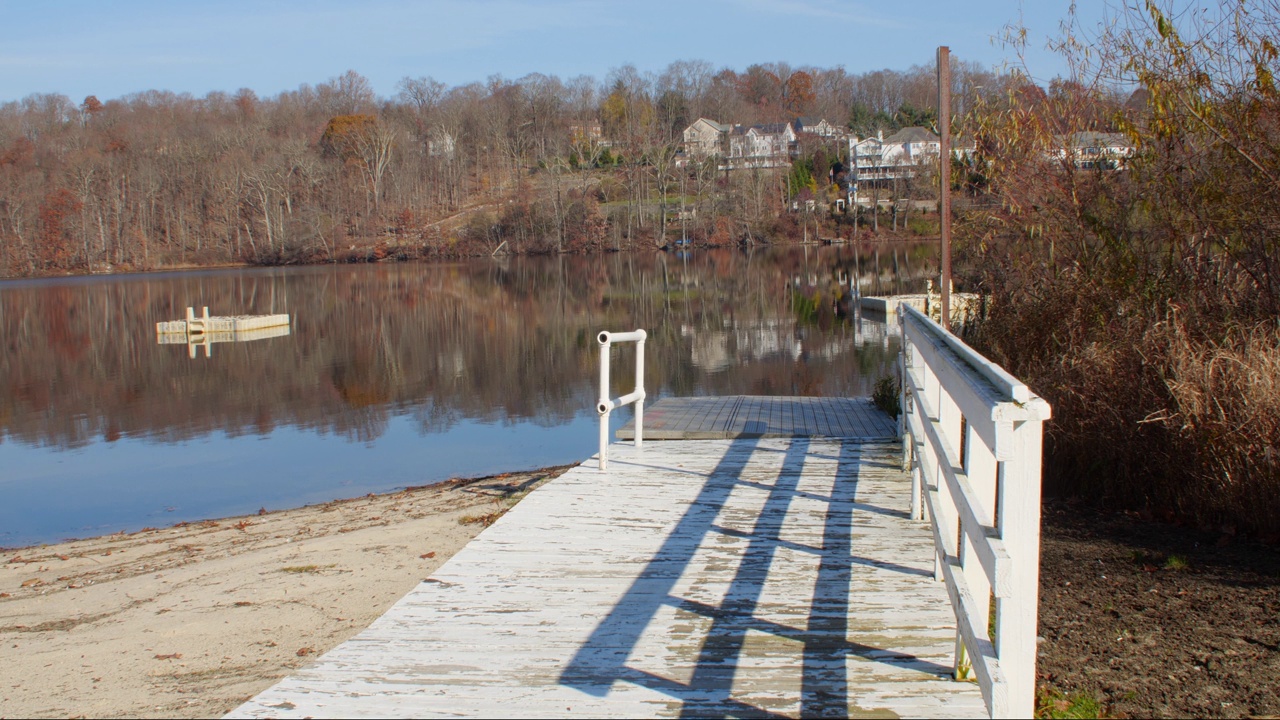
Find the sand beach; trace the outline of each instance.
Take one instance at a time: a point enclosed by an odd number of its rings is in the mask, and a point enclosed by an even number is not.
[[[534,487],[566,471],[568,467],[463,480],[295,509],[4,551],[0,563],[0,714],[6,717],[205,717],[222,715],[302,665],[360,631]]]

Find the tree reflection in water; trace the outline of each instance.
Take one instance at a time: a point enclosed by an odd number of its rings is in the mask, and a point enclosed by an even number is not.
[[[62,451],[125,443],[142,444],[132,454],[146,464],[147,448],[194,441],[219,443],[247,437],[275,442],[283,428],[306,435],[343,439],[390,455],[405,450],[388,429],[394,421],[413,423],[417,439],[479,424],[514,430],[554,429],[594,417],[598,330],[647,329],[646,385],[652,397],[704,394],[864,395],[891,365],[898,346],[879,324],[860,323],[849,297],[851,281],[860,277],[863,291],[917,291],[936,265],[931,246],[816,247],[763,250],[519,258],[450,264],[408,264],[239,270],[0,283],[0,466],[21,450],[33,484],[96,471],[81,467]],[[185,345],[157,345],[154,323],[184,317],[186,306],[208,306],[212,314],[291,314],[291,335],[250,342],[214,344],[209,357],[188,358]],[[566,445],[560,463],[590,455],[593,436]],[[426,467],[416,479],[392,478],[384,489],[445,479]],[[632,353],[618,353],[613,377],[630,381]],[[306,475],[307,458],[292,458],[295,473]],[[29,481],[10,476],[0,494]],[[226,473],[215,465],[204,470],[212,477]],[[310,492],[292,504],[321,498]]]

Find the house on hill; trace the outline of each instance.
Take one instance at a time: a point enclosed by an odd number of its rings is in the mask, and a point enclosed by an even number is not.
[[[1070,162],[1074,167],[1083,169],[1116,170],[1126,169],[1128,160],[1135,154],[1136,149],[1124,134],[1083,131],[1055,137],[1055,148],[1050,154],[1051,159]]]
[[[825,138],[835,138],[844,134],[844,129],[838,126],[833,125],[823,118],[809,116],[797,118],[793,124],[796,133],[807,133],[819,136]]]
[[[920,171],[921,167],[936,162],[941,150],[941,138],[926,128],[913,126],[901,130],[886,139],[881,134],[863,139],[852,136],[849,141],[849,152],[851,159],[851,182],[868,182],[912,178]]]
[[[928,129],[917,126],[904,128],[883,141],[884,148],[883,159],[887,163],[906,170],[937,159],[941,150],[941,138]]]
[[[732,129],[731,125],[722,124],[706,118],[700,118],[683,131],[683,137],[684,151],[687,156],[700,159],[717,155],[723,155],[727,149],[726,137]]]
[[[794,153],[798,151],[796,142],[797,138],[794,128],[790,123],[757,124],[749,127],[736,126],[728,133],[728,152],[724,159],[724,169],[767,168],[783,167],[790,164]]]

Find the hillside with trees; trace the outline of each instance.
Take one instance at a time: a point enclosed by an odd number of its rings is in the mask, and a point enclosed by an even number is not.
[[[741,72],[700,61],[677,61],[655,76],[628,66],[611,70],[602,81],[585,76],[565,80],[537,73],[449,87],[427,76],[403,78],[394,97],[380,98],[356,71],[264,99],[247,90],[196,97],[156,90],[105,101],[91,95],[78,103],[60,94],[38,94],[0,105],[0,275],[14,276],[134,270],[236,263],[274,264],[523,253],[572,252],[664,246],[676,236],[707,244],[766,242],[803,233],[802,222],[782,212],[799,195],[820,200],[834,193],[830,171],[846,151],[829,140],[806,135],[801,141],[798,177],[785,168],[721,172],[713,161],[691,161],[681,155],[682,130],[701,116],[736,124],[790,122],[801,116],[820,117],[863,134],[931,122],[937,100],[932,67],[851,74],[842,69],[793,68],[783,63],[753,65]],[[958,62],[954,70],[961,112],[972,106],[980,93],[997,96],[1010,79]]]

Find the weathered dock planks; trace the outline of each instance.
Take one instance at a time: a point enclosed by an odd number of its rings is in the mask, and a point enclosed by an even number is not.
[[[835,437],[888,441],[896,439],[897,424],[865,398],[786,397],[759,396],[665,397],[645,410],[644,440],[674,440],[729,439],[751,437],[779,438],[800,437]],[[634,424],[629,422],[615,433],[619,439],[634,439]]]
[[[898,446],[845,439],[740,437],[733,439],[611,445],[611,470],[601,474],[590,461],[533,492],[363,632],[237,709],[231,717],[608,716],[878,716],[979,717],[987,713],[976,685],[949,680],[956,625],[943,585],[933,580],[933,547],[928,526],[907,519],[909,480],[901,471]]]

